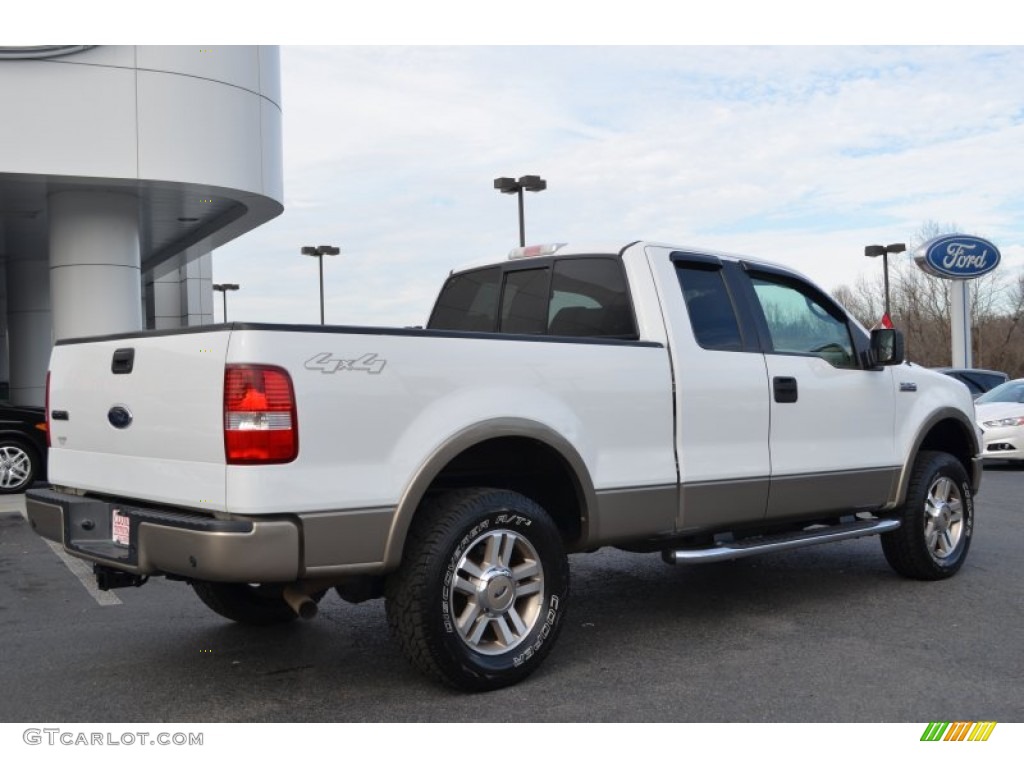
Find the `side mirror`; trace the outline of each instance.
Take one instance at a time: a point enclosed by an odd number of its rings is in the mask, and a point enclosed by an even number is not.
[[[870,346],[872,359],[875,365],[884,366],[901,364],[904,360],[904,339],[902,333],[896,329],[883,328],[871,330]]]

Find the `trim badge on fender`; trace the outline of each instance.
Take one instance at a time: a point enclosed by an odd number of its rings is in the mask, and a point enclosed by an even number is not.
[[[110,424],[117,429],[125,429],[131,425],[133,421],[133,416],[130,410],[123,406],[114,406],[108,412],[107,417]]]

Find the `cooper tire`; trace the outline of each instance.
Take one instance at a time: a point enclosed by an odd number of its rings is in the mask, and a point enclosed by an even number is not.
[[[494,690],[520,681],[536,670],[551,649],[560,630],[569,594],[568,563],[558,529],[540,506],[523,495],[505,490],[478,488],[446,492],[427,501],[417,513],[410,530],[400,569],[387,580],[386,611],[390,628],[413,666],[449,686],[468,691]]]
[[[921,580],[938,580],[953,576],[962,566],[966,558],[973,534],[974,516],[973,498],[967,474],[957,458],[942,452],[922,451],[916,459],[911,476],[906,500],[900,511],[901,527],[881,536],[883,552],[891,567],[903,576]]]
[[[252,626],[265,626],[288,623],[296,619],[297,615],[282,597],[282,587],[275,585],[257,585],[200,581],[193,581],[190,585],[204,604],[219,615],[236,622]],[[318,602],[322,594],[311,596]]]

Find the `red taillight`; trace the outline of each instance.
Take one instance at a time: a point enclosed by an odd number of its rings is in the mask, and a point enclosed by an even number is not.
[[[50,421],[51,417],[50,400],[50,379],[51,375],[48,370],[46,378],[44,406],[45,408],[45,427],[47,447],[51,447],[51,436]]]
[[[289,374],[282,368],[259,365],[229,365],[225,367],[224,388],[224,431],[226,460],[228,464],[258,464],[290,462],[296,458],[298,451],[297,417],[293,387]]]

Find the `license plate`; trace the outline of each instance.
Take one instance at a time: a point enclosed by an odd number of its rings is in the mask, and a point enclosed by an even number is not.
[[[128,516],[121,514],[117,509],[112,510],[111,529],[113,542],[118,545],[128,547],[130,540],[130,520]]]

